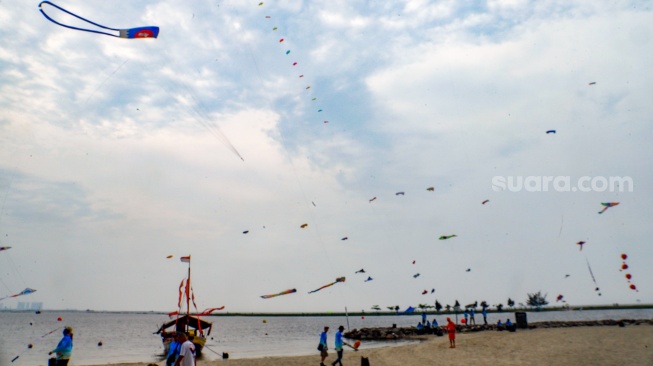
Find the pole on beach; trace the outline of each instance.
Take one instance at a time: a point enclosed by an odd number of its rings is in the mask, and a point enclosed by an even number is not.
[[[345,305],[345,310],[347,325],[347,329],[349,332],[350,328],[348,317],[348,313],[347,308]]]

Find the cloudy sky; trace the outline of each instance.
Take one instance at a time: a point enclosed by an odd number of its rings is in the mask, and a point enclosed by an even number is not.
[[[371,306],[470,303],[526,302],[527,294],[541,290],[552,304],[560,293],[569,304],[652,303],[653,253],[651,246],[653,104],[653,26],[649,1],[544,0],[432,1],[249,1],[233,0],[55,1],[57,5],[108,27],[160,26],[159,39],[128,40],[63,28],[47,21],[38,10],[38,1],[2,0],[0,7],[0,245],[13,248],[0,253],[0,298],[33,287],[37,293],[0,303],[13,308],[18,300],[43,303],[46,309],[176,310],[177,288],[187,269],[178,257],[192,255],[193,284],[199,309],[224,305],[232,312],[369,310]],[[56,20],[79,27],[84,24],[50,6],[43,9]],[[313,294],[307,293],[344,275],[347,281]],[[296,287],[295,294],[265,300],[258,297]],[[600,215],[601,202],[621,202]],[[627,253],[628,271],[621,271],[621,253]],[[630,273],[639,292],[631,290],[625,274]],[[586,241],[581,252],[575,242]],[[624,178],[610,185],[611,177]]]

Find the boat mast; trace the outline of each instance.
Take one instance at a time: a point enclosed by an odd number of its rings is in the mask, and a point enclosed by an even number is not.
[[[187,300],[187,315],[186,328],[186,332],[190,331],[189,330],[190,316],[190,304],[191,278],[191,274],[190,257],[189,255],[188,268],[187,293],[186,292]]]

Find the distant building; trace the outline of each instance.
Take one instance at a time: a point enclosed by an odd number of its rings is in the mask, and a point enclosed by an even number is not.
[[[18,301],[16,310],[32,310],[36,311],[38,310],[42,310],[43,306],[43,302],[31,302],[33,303],[27,302],[19,302]]]

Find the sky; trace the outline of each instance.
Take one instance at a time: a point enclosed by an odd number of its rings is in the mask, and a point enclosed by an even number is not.
[[[33,287],[34,294],[0,301],[0,306],[16,307],[18,301],[42,302],[45,309],[176,311],[179,285],[189,267],[178,258],[191,255],[192,283],[198,309],[226,306],[224,312],[284,312],[369,311],[373,307],[449,304],[526,302],[527,294],[541,291],[553,306],[559,294],[569,305],[653,303],[651,245],[652,169],[653,24],[650,1],[545,0],[435,1],[252,1],[232,0],[54,1],[59,6],[110,28],[160,26],[158,39],[123,39],[59,27],[39,13],[38,1],[2,0],[0,7],[0,245],[13,247],[0,253],[0,298]],[[61,23],[86,27],[83,23],[44,4],[46,13]],[[266,299],[259,296],[294,288],[297,293]],[[315,293],[307,293],[344,276],[346,281]],[[621,202],[599,215],[603,202]]]

